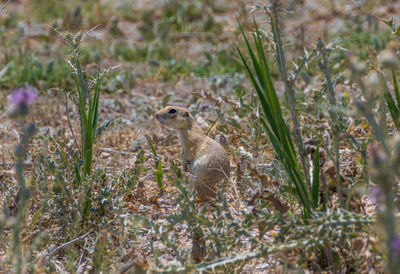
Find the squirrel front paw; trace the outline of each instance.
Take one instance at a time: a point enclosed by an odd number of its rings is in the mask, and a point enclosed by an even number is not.
[[[189,165],[191,164],[189,161],[183,160],[183,168],[186,173],[189,169]]]

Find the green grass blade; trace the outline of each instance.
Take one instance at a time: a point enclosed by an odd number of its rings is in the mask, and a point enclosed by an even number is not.
[[[238,47],[237,48],[238,52],[242,60],[245,70],[246,71],[248,76],[249,76],[254,88],[255,89],[258,96],[265,115],[267,116],[268,121],[272,122],[271,123],[271,127],[273,128],[277,128],[277,126],[274,119],[272,114],[269,110],[270,108],[268,105],[267,99],[264,96],[263,92],[258,84],[257,80],[255,79],[252,71],[248,65],[247,64],[246,60]]]
[[[89,93],[86,82],[84,79],[84,77],[81,64],[78,56],[75,54],[74,58],[77,71],[76,72],[78,79],[79,86],[82,93],[82,97],[84,104],[85,105],[86,105],[86,101],[89,94]]]
[[[399,119],[400,115],[399,109],[397,107],[390,92],[385,91],[384,93],[384,97],[386,101],[388,107],[393,120],[398,130],[399,129],[400,129]]]
[[[284,142],[288,142],[287,148],[290,149],[294,159],[296,158],[296,153],[290,136],[290,132],[283,118],[281,109],[279,101],[273,84],[271,75],[269,67],[264,51],[259,31],[258,26],[254,18],[253,18],[256,29],[254,36],[254,40],[258,55],[258,58],[262,64],[261,66],[263,75],[267,86],[264,92],[268,102],[270,102],[269,106],[275,121],[275,124],[280,125],[277,127],[272,127],[276,135],[278,136],[282,143]]]
[[[282,164],[286,171],[288,176],[294,184],[301,202],[307,214],[311,213],[311,205],[308,190],[304,183],[304,181],[299,174],[299,169],[298,165],[293,163],[292,159],[286,151],[286,150],[281,148],[279,141],[268,126],[266,122],[262,119],[260,119],[264,129],[266,132]]]
[[[84,147],[84,170],[85,176],[90,175],[91,171],[92,158],[93,150],[93,130],[91,125],[92,115],[90,108],[89,107],[89,112],[87,124],[85,125],[84,140],[83,149]]]
[[[239,23],[239,27],[243,37],[244,37],[245,43],[252,61],[254,71],[255,71],[257,75],[257,78],[260,82],[260,84],[264,90],[266,86],[266,84],[263,77],[262,77],[260,65],[258,61],[247,38],[241,25]]]
[[[81,114],[81,121],[83,124],[87,124],[87,119],[85,107],[84,102],[82,95],[81,89],[80,88],[78,76],[76,74],[76,82],[78,94],[79,104],[79,110]]]
[[[85,137],[87,129],[87,122],[88,124],[87,118],[86,111],[83,98],[82,95],[79,83],[78,75],[75,75],[78,96],[79,104],[80,121],[81,131],[81,137],[82,155],[84,158],[85,152],[84,146],[85,142]]]
[[[91,112],[89,107],[88,114],[86,112],[83,95],[81,89],[81,87],[85,85],[80,84],[79,71],[77,72],[76,79],[77,87],[79,103],[79,108],[81,120],[81,131],[82,149],[82,153],[84,164],[84,176],[90,175],[91,170],[92,158],[92,149],[93,145],[92,134],[92,130],[90,125],[91,117]]]
[[[206,132],[206,134],[207,136],[215,125],[218,120],[219,120],[219,116],[217,116],[217,117],[213,122]]]
[[[257,94],[259,98],[264,112],[267,117],[268,121],[270,122],[274,132],[278,131],[276,130],[277,126],[272,112],[270,111],[272,108],[265,95],[263,91],[263,86],[259,87],[259,82],[254,78],[253,72],[248,65],[246,60],[243,55],[238,46],[237,45],[237,49],[245,69],[252,82]],[[247,50],[253,54],[249,54],[254,56],[254,55],[253,51],[249,44],[246,36],[243,30],[241,28],[242,34],[247,42]],[[259,62],[255,59],[257,58],[252,59],[253,64],[254,62],[258,63]],[[257,77],[262,74],[258,73]]]
[[[102,79],[100,75],[100,71],[98,71],[96,82],[95,90],[93,98],[93,104],[92,111],[93,115],[91,123],[92,131],[92,137],[94,141],[96,137],[98,118],[99,98],[100,91],[100,87]]]
[[[400,110],[396,104],[385,82],[382,72],[378,72],[378,75],[379,81],[383,90],[383,94],[390,113],[393,120],[397,129],[400,130]]]
[[[264,93],[266,98],[268,98],[269,105],[274,117],[275,117],[277,124],[281,124],[282,116],[280,106],[273,83],[268,63],[265,55],[264,50],[259,32],[258,26],[253,16],[256,31],[254,35],[254,40],[255,46],[257,50],[258,56],[258,60],[260,60],[261,64],[262,73],[266,83],[266,89],[264,89]],[[284,136],[281,131],[279,135]]]
[[[155,148],[151,140],[151,137],[147,135],[145,135],[146,138],[151,148],[155,164],[155,170],[154,170],[156,181],[160,189],[161,194],[163,191],[163,180],[162,163],[160,160],[159,156],[158,156]]]
[[[316,152],[314,160],[313,178],[312,185],[312,193],[313,207],[316,208],[318,207],[319,195],[319,188],[320,184],[319,179],[319,169],[320,159],[319,150],[319,146],[317,146]]]
[[[89,217],[89,214],[91,209],[92,195],[91,190],[92,192],[92,188],[88,188],[87,193],[86,191],[86,196],[82,206],[82,215],[85,220],[88,215]]]
[[[398,82],[397,77],[395,71],[392,71],[392,74],[394,86],[395,95],[397,102],[397,106],[400,110],[400,91]]]

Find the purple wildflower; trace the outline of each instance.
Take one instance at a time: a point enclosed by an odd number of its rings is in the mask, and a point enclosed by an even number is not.
[[[400,255],[400,238],[398,237],[396,237],[394,241],[392,243],[392,248],[396,253]]]
[[[381,194],[382,192],[381,187],[377,186],[374,186],[371,191],[371,196],[373,197],[371,197],[374,203],[378,203],[380,199]]]
[[[15,89],[12,93],[10,97],[9,102],[12,104],[18,105],[27,104],[31,104],[35,102],[37,97],[36,94],[36,90],[32,87],[28,87],[23,87]]]
[[[29,107],[28,105],[33,103],[37,100],[36,90],[35,88],[28,86],[26,87],[22,87],[15,89],[9,97],[9,104],[10,102],[8,114],[9,113],[10,118],[15,118],[27,115],[29,111]]]

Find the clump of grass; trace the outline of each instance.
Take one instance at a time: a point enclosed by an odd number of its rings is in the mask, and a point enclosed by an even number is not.
[[[245,40],[247,49],[250,56],[253,69],[250,68],[246,59],[238,47],[238,51],[244,65],[244,67],[260,100],[265,117],[260,117],[260,121],[289,177],[296,188],[296,192],[303,207],[305,217],[309,218],[311,214],[313,205],[319,201],[312,202],[312,195],[306,184],[303,173],[298,162],[296,155],[296,150],[288,127],[282,114],[281,108],[272,80],[267,60],[265,56],[260,34],[255,22],[256,30],[253,34],[254,46],[252,48],[242,28],[242,34]],[[315,184],[319,180],[315,178]]]
[[[72,57],[69,63],[74,73],[76,81],[76,86],[79,103],[78,102],[81,130],[81,151],[84,164],[83,171],[85,177],[91,175],[93,152],[93,147],[95,143],[98,123],[99,102],[101,83],[103,75],[98,72],[94,84],[95,85],[93,94],[90,93],[89,87],[82,70],[82,66],[79,57],[79,47],[82,37],[81,32],[74,36],[66,33],[65,37],[72,51]]]

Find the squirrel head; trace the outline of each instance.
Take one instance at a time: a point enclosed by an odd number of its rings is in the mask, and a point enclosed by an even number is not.
[[[193,123],[194,120],[192,116],[189,111],[185,108],[176,106],[167,106],[156,113],[155,116],[160,123],[166,126],[174,129],[181,130],[186,128],[190,128]]]

